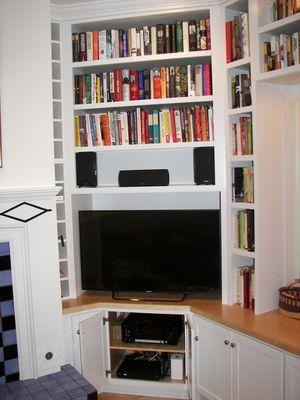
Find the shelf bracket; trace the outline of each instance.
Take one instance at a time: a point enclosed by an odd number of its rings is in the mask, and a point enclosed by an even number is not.
[[[105,374],[107,378],[109,374],[110,376],[112,372],[111,370],[105,370]]]
[[[105,326],[106,323],[109,322],[109,318],[103,317],[102,322],[103,322],[103,326]]]

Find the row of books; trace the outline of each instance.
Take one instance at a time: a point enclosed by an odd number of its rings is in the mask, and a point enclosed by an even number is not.
[[[254,210],[246,209],[240,210],[235,210],[234,217],[235,239],[235,244],[236,248],[253,252],[255,251],[254,234]]]
[[[192,51],[203,50],[211,50],[210,19],[202,19],[199,21],[194,20],[186,21],[178,21],[173,24],[159,24],[152,26],[135,27],[124,29],[100,30],[72,33],[73,62],[87,61],[140,56]]]
[[[236,269],[236,303],[240,305],[241,307],[246,308],[254,309],[255,298],[254,294],[255,282],[255,271],[254,266],[243,266]]]
[[[236,108],[249,106],[252,104],[251,91],[251,77],[250,73],[245,73],[243,74],[235,75],[231,77],[231,83],[232,105],[232,109]]]
[[[153,68],[149,70],[123,69],[116,69],[112,72],[107,72],[96,74],[74,75],[74,100],[75,104],[88,104],[103,103],[117,101],[123,101],[149,99],[155,99],[179,97],[205,96],[212,94],[211,65],[207,64],[170,67]]]
[[[300,0],[273,0],[272,4],[271,5],[271,21],[276,21],[289,16],[293,15],[298,12],[300,12]]]
[[[95,114],[88,113],[74,117],[75,137],[75,146],[81,147],[94,146],[127,145],[139,144],[162,143],[209,141],[214,140],[213,112],[212,107],[204,106],[203,107],[196,106],[192,107],[175,108],[173,107],[168,108],[148,110],[138,108],[134,110],[125,111],[121,112],[117,111]]]
[[[272,36],[270,40],[263,43],[264,65],[264,72],[275,70],[298,64],[300,63],[300,32],[296,32],[291,35],[280,34],[279,36]]]
[[[249,57],[250,53],[249,42],[249,34],[248,17],[248,13],[240,12],[233,20],[227,21],[225,25],[226,31],[226,57],[227,63],[238,60],[244,58]]]
[[[232,169],[232,200],[235,202],[239,202],[254,203],[254,167],[236,167]]]
[[[241,155],[253,155],[253,138],[252,121],[252,117],[240,117],[237,123],[232,123],[232,153],[234,156]]]

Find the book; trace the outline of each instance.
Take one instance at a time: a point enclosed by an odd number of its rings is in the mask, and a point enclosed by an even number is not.
[[[110,58],[107,53],[106,48],[107,44],[107,40],[106,31],[104,30],[100,30],[98,34],[98,41],[99,55],[99,59],[102,60],[107,59],[105,58]]]
[[[138,83],[138,71],[135,69],[130,69],[129,73],[130,87],[130,100],[138,100],[139,96]]]
[[[158,24],[157,27],[156,31],[157,35],[157,54],[164,54],[165,52],[165,29],[163,24]]]
[[[93,60],[93,33],[91,31],[87,31],[89,32],[86,32],[86,44],[87,58],[86,56],[87,61],[89,61]]]
[[[196,29],[196,22],[195,20],[191,20],[188,22],[188,26],[189,44],[189,51],[195,51],[197,50],[197,46]]]
[[[181,21],[177,21],[176,24],[176,52],[182,52],[183,50],[183,30],[182,23]]]

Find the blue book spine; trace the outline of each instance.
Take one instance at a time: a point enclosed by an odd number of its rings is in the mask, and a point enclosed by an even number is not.
[[[154,143],[158,143],[160,142],[159,133],[159,115],[158,110],[153,110],[153,135]]]
[[[127,32],[123,30],[122,33],[123,50],[123,57],[128,57],[127,41]]]
[[[143,99],[145,98],[144,91],[144,86],[143,71],[138,71],[138,91],[139,99]]]

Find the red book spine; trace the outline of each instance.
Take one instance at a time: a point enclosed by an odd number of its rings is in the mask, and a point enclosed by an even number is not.
[[[110,131],[108,115],[106,114],[104,114],[100,116],[101,129],[103,133],[103,144],[108,146],[111,145],[110,135]]]
[[[171,128],[171,132],[172,142],[176,142],[177,141],[176,134],[175,120],[174,109],[173,107],[170,107],[169,112],[170,112]]]
[[[145,111],[145,117],[144,121],[145,127],[145,142],[146,144],[149,143],[149,137],[148,122],[148,113],[149,112]]]
[[[244,291],[243,289],[244,295],[244,308],[249,308],[250,306],[250,274],[247,270],[243,272],[243,285]]]
[[[143,110],[141,110],[141,143],[144,144],[146,143],[146,129],[145,124],[146,112]]]
[[[130,85],[130,100],[138,100],[138,92],[139,94],[138,87],[138,71],[134,69],[132,69],[129,71]]]
[[[162,98],[162,93],[161,80],[160,76],[154,76],[153,79],[153,89],[154,99],[158,99]]]
[[[198,141],[202,141],[201,130],[200,112],[200,108],[197,106],[195,108],[195,140]]]
[[[118,135],[118,144],[121,145],[123,144],[122,131],[121,120],[121,116],[122,115],[118,114],[117,119]]]
[[[211,50],[211,32],[210,23],[210,19],[206,19],[206,46],[206,50]]]
[[[93,60],[98,60],[99,58],[99,44],[98,35],[98,31],[93,31]]]
[[[123,97],[122,90],[122,71],[119,69],[115,69],[114,72],[114,101],[122,101]]]
[[[211,64],[206,64],[204,65],[205,73],[205,95],[209,95],[208,96],[212,95],[212,91],[211,76]]]
[[[227,21],[226,24],[226,57],[227,63],[230,63],[232,60],[232,28],[231,21]]]
[[[206,141],[206,116],[205,109],[206,108],[202,107],[200,109],[200,117],[201,135],[202,141]]]

